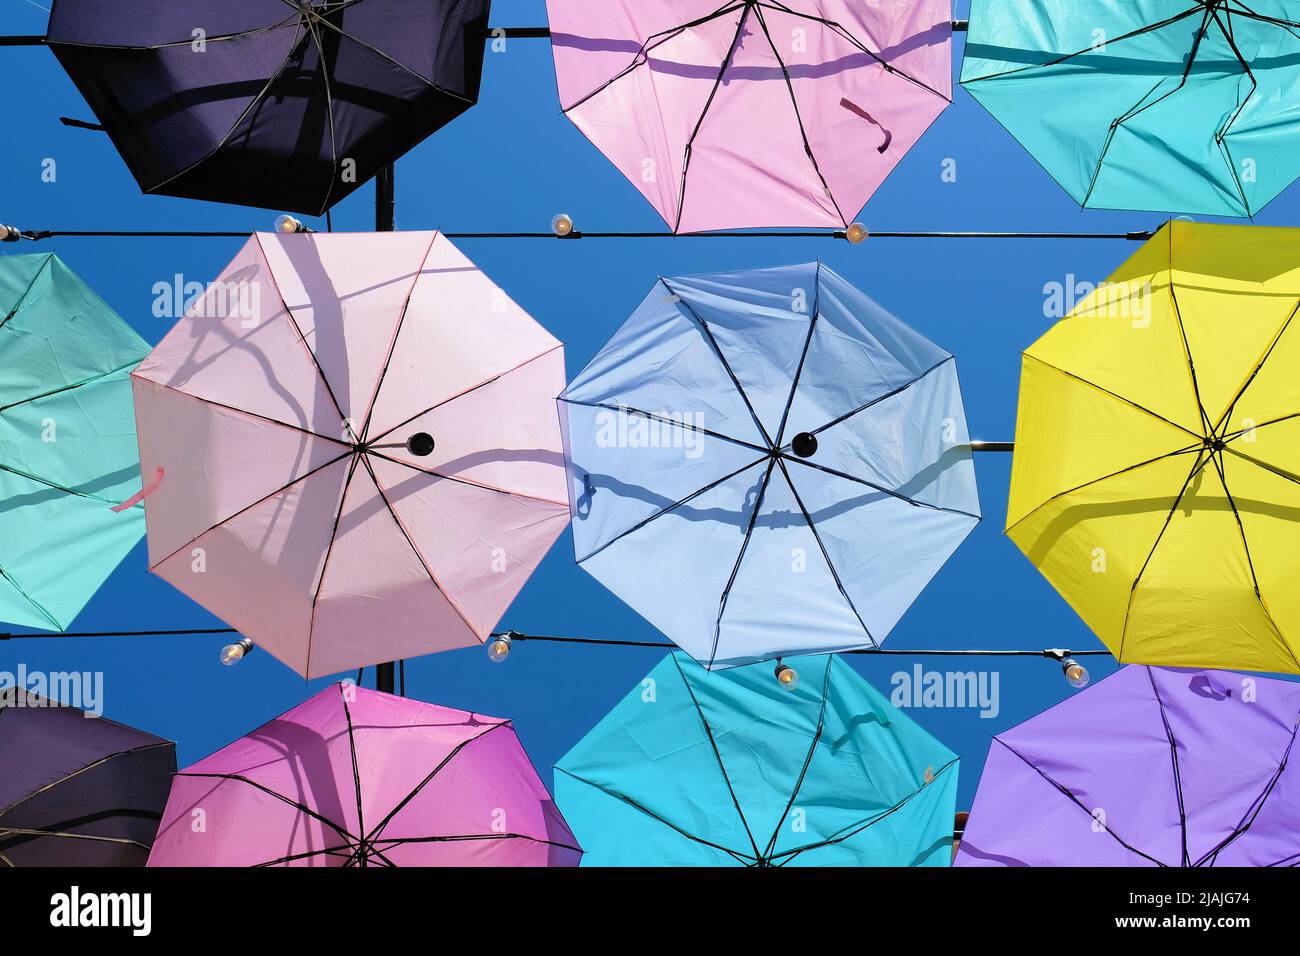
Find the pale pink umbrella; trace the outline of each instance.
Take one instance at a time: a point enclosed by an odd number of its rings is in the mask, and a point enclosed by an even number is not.
[[[951,0],[546,0],[562,109],[582,132],[624,172],[676,232],[772,226],[845,227],[951,99]]]
[[[563,347],[437,232],[414,233],[256,235],[132,375],[143,475],[161,478],[145,500],[150,569],[304,676],[311,677],[483,642],[569,519],[556,396],[564,387]]]
[[[342,684],[333,685],[294,709],[176,774],[149,861],[150,866],[577,866],[582,852],[519,742],[510,722]]]

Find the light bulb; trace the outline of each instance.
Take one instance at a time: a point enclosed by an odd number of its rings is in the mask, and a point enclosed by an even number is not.
[[[869,235],[867,228],[861,222],[853,222],[846,230],[845,237],[849,243],[857,245],[865,241]]]
[[[306,228],[301,221],[290,215],[285,214],[278,217],[275,222],[275,231],[282,234],[293,234],[306,231]]]
[[[1086,668],[1072,658],[1067,658],[1062,662],[1063,672],[1070,685],[1077,689],[1081,689],[1089,685],[1090,675]]]
[[[799,678],[797,671],[783,663],[779,663],[775,670],[775,675],[779,685],[783,690],[792,691],[797,687]]]
[[[506,660],[510,652],[512,643],[510,635],[506,634],[501,634],[494,637],[487,645],[488,655],[489,660],[494,663],[500,663]]]
[[[564,238],[570,236],[574,231],[574,223],[571,217],[564,213],[560,213],[553,218],[551,225],[552,231],[557,237]]]
[[[222,650],[220,657],[221,663],[226,666],[232,666],[238,663],[255,647],[252,642],[245,637],[238,641],[225,646]]]

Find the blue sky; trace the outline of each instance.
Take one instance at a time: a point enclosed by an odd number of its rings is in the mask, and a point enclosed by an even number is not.
[[[993,441],[1013,438],[1020,352],[1052,324],[1044,314],[1045,284],[1102,280],[1138,246],[1128,241],[873,239],[858,248],[828,239],[689,239],[667,240],[459,240],[464,252],[567,345],[569,373],[575,374],[638,304],[656,277],[803,262],[819,258],[958,358],[972,437]],[[548,44],[541,40],[515,40],[504,53],[488,53],[480,105],[405,156],[397,167],[398,228],[485,231],[543,230],[560,210],[588,230],[658,230],[663,224],[635,190],[560,114]],[[0,167],[0,221],[34,229],[270,229],[275,212],[142,195],[104,135],[60,126],[58,116],[92,116],[48,50],[0,49],[8,83]],[[217,663],[222,638],[49,639],[0,643],[0,669],[103,671],[106,715],[178,740],[181,764],[189,763],[302,701],[325,682],[307,683],[263,652],[230,669]],[[954,103],[903,161],[859,218],[875,230],[1039,230],[1120,232],[1156,227],[1163,215],[1081,211],[978,104],[958,88]],[[889,648],[1098,648],[1098,641],[1002,533],[1011,456],[990,454],[976,459],[984,519],[888,639]],[[407,692],[423,699],[512,719],[548,784],[551,766],[660,659],[660,651],[526,644],[496,667],[479,648],[409,661]],[[242,244],[238,239],[67,239],[5,248],[3,253],[54,250],[151,343],[160,340],[170,322],[152,316],[153,286],[180,273],[188,282],[213,279]],[[995,719],[982,719],[975,709],[911,710],[910,714],[962,757],[960,804],[969,806],[991,736],[1073,693],[1052,663],[1035,659],[964,662],[957,658],[918,658],[927,669],[996,669],[1002,705]],[[575,565],[568,534],[557,543],[502,623],[525,632],[658,641],[660,635]],[[74,630],[221,626],[219,621],[147,571],[141,543],[78,618]],[[43,33],[47,14],[36,0],[0,0],[0,33]],[[366,186],[335,209],[335,229],[364,230],[373,226],[372,189]],[[496,25],[544,24],[543,0],[495,0]],[[913,658],[852,658],[852,665],[887,692],[891,673],[912,668]],[[1294,185],[1256,219],[1263,224],[1289,224],[1300,210],[1300,194]],[[1114,668],[1108,658],[1087,659],[1095,679]],[[57,160],[57,182],[41,182],[42,161]],[[944,160],[956,161],[956,182],[941,180]]]

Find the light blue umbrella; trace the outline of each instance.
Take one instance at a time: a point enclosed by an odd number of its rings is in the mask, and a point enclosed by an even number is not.
[[[1077,201],[1088,207],[1235,216],[1253,216],[1300,174],[1300,12],[1291,0],[972,0],[962,85],[1002,123]]]
[[[54,255],[0,256],[0,620],[30,627],[63,631],[145,531],[143,507],[112,510],[141,487],[129,373],[149,351],[147,344]]]
[[[560,397],[578,563],[699,661],[723,667],[795,653],[820,653],[878,645],[978,520],[980,510],[954,359],[827,268],[814,264],[660,280],[633,315]]]
[[[951,860],[958,758],[893,706],[839,658],[827,656],[789,660],[801,678],[794,690],[782,689],[769,666],[755,665],[710,673],[679,652],[666,658],[556,766],[556,801],[585,851],[583,865],[946,866]]]

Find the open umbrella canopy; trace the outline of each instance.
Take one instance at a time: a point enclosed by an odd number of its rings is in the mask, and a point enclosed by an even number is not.
[[[1122,662],[1300,673],[1300,591],[1295,586],[1300,557],[1293,543],[1300,512],[1300,321],[1300,230],[1171,222],[1024,354],[1006,532]]]
[[[473,105],[479,90],[490,0],[222,0],[56,0],[51,15],[47,41],[104,126],[144,192],[321,214],[402,154]]]
[[[793,689],[776,681],[769,667],[755,665],[711,674],[680,653],[668,656],[556,766],[556,797],[582,842],[587,865],[902,866],[947,866],[951,856],[958,758],[910,720],[838,658],[825,656],[789,660],[801,677]]]
[[[974,473],[954,359],[820,263],[743,272],[659,280],[635,313],[560,396],[578,563],[699,661],[721,667],[780,656],[878,645],[980,518]]]
[[[954,865],[977,866],[1294,866],[1300,863],[1300,767],[1290,759],[1300,721],[1300,684],[1227,672],[1182,670],[1129,666],[1049,710],[994,738]]]
[[[158,826],[176,765],[174,744],[138,730],[32,694],[14,685],[0,689],[0,868],[27,866],[144,866]]]
[[[567,116],[636,186],[675,232],[768,226],[845,227],[951,99],[951,0],[916,0],[906,3],[852,0],[733,0],[606,0],[547,0],[560,100]]]
[[[139,488],[139,464],[128,376],[150,347],[54,254],[0,256],[0,621],[57,631],[65,629],[144,533],[143,509],[111,510]]]
[[[1300,17],[1289,0],[973,0],[962,77],[963,86],[995,116],[1078,202],[1089,207],[1239,216],[1252,216],[1300,175],[1300,129],[1293,106],[1300,93]]]
[[[569,519],[555,397],[564,384],[563,348],[439,233],[419,233],[256,235],[134,373],[144,475],[162,477],[146,501],[150,568],[300,673],[310,677],[483,642]]]
[[[294,709],[177,774],[149,866],[576,866],[582,853],[519,742],[511,722],[341,684],[332,685]]]

